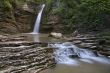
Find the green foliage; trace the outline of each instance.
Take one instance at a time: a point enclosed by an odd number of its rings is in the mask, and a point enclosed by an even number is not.
[[[87,30],[95,30],[105,28],[110,28],[110,0],[0,0],[0,9],[1,7],[4,11],[13,13],[14,7],[15,9],[16,4],[23,4],[27,2],[35,2],[37,4],[41,4],[45,3],[46,5],[45,11],[45,15],[48,16],[48,13],[52,12],[50,13],[54,14],[59,15],[59,16],[61,19],[62,25],[64,28],[65,29],[71,32],[73,32],[73,30],[79,29],[77,30],[82,30],[82,29],[86,31]]]
[[[37,4],[41,4],[44,3],[49,4],[54,0],[26,0],[28,1],[35,2]]]
[[[86,17],[86,21],[83,20],[84,23],[88,26],[90,26],[90,28],[94,28],[98,27],[99,28],[107,25],[104,24],[104,21],[105,23],[104,19],[106,15],[109,15],[110,11],[109,12],[110,8],[109,9],[110,5],[110,0],[81,0],[81,2],[79,10],[81,12],[85,15],[84,16],[82,15],[80,16]]]
[[[110,17],[110,0],[59,0],[60,6],[55,9],[54,12],[60,16],[62,20],[63,25],[65,28],[66,30],[67,28],[71,31],[75,30],[76,29],[91,30],[89,29],[94,30],[101,29],[106,27],[110,28],[110,24],[109,26],[110,20],[109,21]]]
[[[11,0],[1,0],[0,5],[0,7],[3,7],[1,8],[8,11],[12,9]]]
[[[0,2],[0,6],[3,10],[4,8],[4,11],[10,12],[11,11],[15,8],[17,2],[17,4],[22,4],[26,2],[28,0],[1,0]]]

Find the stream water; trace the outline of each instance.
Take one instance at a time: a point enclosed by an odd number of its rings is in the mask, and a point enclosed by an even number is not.
[[[100,64],[96,63],[92,64],[87,63],[77,60],[78,61],[80,65],[79,66],[75,66],[62,64],[57,64],[55,68],[51,69],[48,69],[41,72],[42,73],[110,73],[110,66],[108,65]]]
[[[92,52],[91,50],[79,48],[71,43],[69,42],[65,42],[67,43],[57,44],[49,44],[49,48],[50,47],[56,48],[54,53],[55,59],[57,63],[56,67],[55,67],[51,69],[46,70],[40,73],[110,73],[110,59],[104,56],[97,53]]]
[[[97,62],[105,64],[110,64],[110,59],[104,56],[99,54],[100,53],[93,52],[93,51],[89,49],[85,49],[79,48],[72,43],[70,42],[64,42],[66,43],[56,44],[58,43],[54,44],[50,44],[47,46],[54,48],[56,48],[54,53],[56,62],[58,63],[70,65],[75,65],[76,67],[79,63],[75,60],[73,59],[77,58],[82,61],[85,62],[92,64],[92,63]]]
[[[22,33],[24,34],[12,35],[15,36],[20,36],[25,37],[26,42],[27,41],[42,42],[49,43],[47,47],[54,48],[55,50],[53,54],[56,62],[57,63],[55,67],[47,69],[41,72],[42,73],[110,73],[110,58],[109,58],[98,53],[91,51],[93,50],[88,49],[80,48],[76,46],[71,42],[66,42],[66,40],[62,39],[56,39],[51,37],[50,38],[48,34],[26,34]]]

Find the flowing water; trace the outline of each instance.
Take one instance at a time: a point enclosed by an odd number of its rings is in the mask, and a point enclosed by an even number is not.
[[[41,7],[41,9],[39,13],[38,14],[35,24],[33,32],[34,33],[38,34],[39,32],[40,23],[42,15],[43,10],[45,6],[45,5],[44,3]]]
[[[50,44],[47,46],[51,47],[56,48],[54,53],[56,62],[62,64],[73,65],[77,66],[79,63],[75,60],[76,58],[81,61],[89,63],[91,63],[91,64],[95,62],[106,64],[110,64],[110,59],[104,56],[99,54],[100,53],[93,52],[92,50],[79,48],[71,43],[69,42],[65,42],[67,43],[55,44]]]
[[[61,40],[49,37],[48,36],[50,35],[46,34],[24,34],[20,35],[22,34],[16,36],[23,36],[26,38],[24,39],[28,41],[41,42],[50,43],[52,44],[48,44],[48,47],[54,48],[55,50],[53,54],[54,54],[55,59],[56,63],[57,63],[55,67],[48,69],[45,70],[40,73],[110,73],[110,58],[109,58],[98,53],[91,51],[93,50],[88,49],[80,48],[76,46],[71,42],[65,42],[63,39]],[[64,42],[66,43],[63,43]]]
[[[97,53],[92,52],[91,50],[78,48],[78,47],[69,42],[65,42],[67,43],[57,44],[50,44],[47,46],[55,48],[55,52],[54,53],[55,59],[57,63],[56,67],[51,69],[46,70],[40,73],[110,73],[110,59],[104,56]]]

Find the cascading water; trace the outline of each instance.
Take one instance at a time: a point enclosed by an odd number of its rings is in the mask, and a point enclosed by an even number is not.
[[[71,43],[69,42],[65,42],[67,43],[57,44],[51,44],[47,45],[50,47],[56,48],[54,53],[56,62],[59,63],[73,65],[78,65],[78,60],[74,59],[75,57],[79,59],[79,60],[84,62],[93,63],[92,61],[97,61],[97,62],[110,64],[110,59],[107,58],[97,53],[95,53],[88,49],[83,49],[79,48]]]
[[[41,9],[39,13],[38,14],[35,24],[34,28],[33,33],[38,34],[39,32],[40,23],[42,15],[43,10],[44,10],[45,5],[44,3],[41,7]]]

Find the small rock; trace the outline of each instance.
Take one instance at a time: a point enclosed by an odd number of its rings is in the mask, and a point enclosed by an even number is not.
[[[70,58],[78,58],[78,55],[69,55]]]
[[[84,40],[85,43],[94,43],[96,41],[89,39],[91,40]]]
[[[96,50],[97,48],[97,46],[92,46],[89,48]]]
[[[79,35],[78,34],[78,30],[77,30],[75,31],[74,31],[72,35],[75,36]]]
[[[70,42],[73,42],[73,37],[64,37],[64,39]]]
[[[80,44],[82,42],[79,40],[77,41],[73,41],[74,44]]]
[[[78,46],[80,46],[84,48],[89,48],[94,44],[90,43],[82,43]]]

